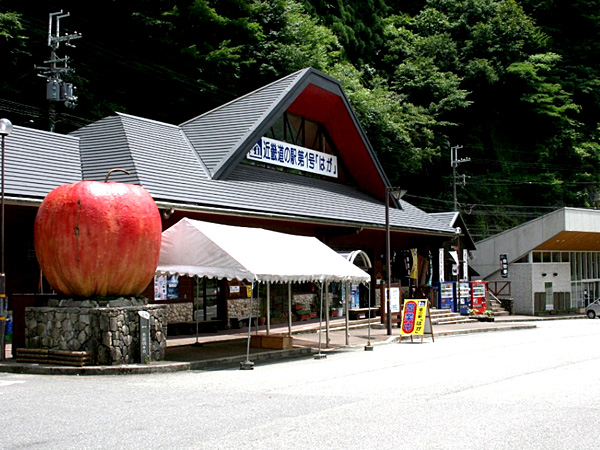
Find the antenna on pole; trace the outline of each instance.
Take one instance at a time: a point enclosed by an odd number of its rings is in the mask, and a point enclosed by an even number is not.
[[[76,106],[77,98],[74,94],[75,88],[72,83],[68,83],[62,80],[62,76],[74,70],[68,66],[69,57],[59,58],[57,55],[57,51],[61,43],[65,43],[65,46],[72,47],[76,47],[70,42],[81,37],[81,33],[76,33],[60,35],[60,20],[70,16],[70,13],[61,11],[49,14],[48,37],[48,45],[50,48],[50,59],[43,62],[49,66],[35,67],[42,72],[38,75],[46,79],[46,99],[50,102],[49,109],[50,131],[54,131],[56,120],[56,103],[61,102],[68,108],[73,108]]]
[[[468,158],[458,159],[458,150],[463,148],[463,146],[458,146],[451,147],[451,165],[453,169],[453,201],[454,211],[458,211],[457,202],[456,179],[456,169],[459,163],[468,162],[471,160]],[[463,175],[463,186],[465,183],[465,179]]]

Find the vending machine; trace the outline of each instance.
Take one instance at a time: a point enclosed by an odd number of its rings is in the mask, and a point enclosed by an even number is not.
[[[458,285],[458,308],[461,315],[468,315],[472,305],[471,300],[471,289],[469,281],[461,281]]]
[[[350,289],[350,309],[356,309],[360,308],[360,294],[359,285],[357,284],[351,284]]]
[[[448,282],[442,282],[438,283],[437,289],[438,293],[438,308],[443,309],[449,309],[454,312],[456,312],[456,295],[455,282],[450,281]]]
[[[487,304],[486,300],[487,296],[487,283],[484,281],[471,281],[471,308],[475,310],[477,314],[483,314],[487,308]]]

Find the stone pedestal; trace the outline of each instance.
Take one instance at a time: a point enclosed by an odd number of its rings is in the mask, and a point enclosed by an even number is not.
[[[58,350],[92,351],[92,365],[111,365],[140,363],[140,348],[139,311],[147,311],[150,316],[150,346],[149,351],[150,361],[164,360],[166,351],[166,305],[148,305],[147,299],[131,298],[121,298],[103,302],[95,300],[51,300],[48,307],[28,307],[25,311],[25,348],[42,348]]]

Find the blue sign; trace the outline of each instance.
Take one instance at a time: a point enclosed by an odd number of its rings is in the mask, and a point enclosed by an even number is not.
[[[247,159],[280,166],[323,175],[331,177],[338,177],[338,164],[336,156],[269,138],[263,137],[258,142],[247,154]]]
[[[172,275],[168,276],[166,286],[167,284],[167,300],[179,299],[179,294],[178,290],[179,284],[178,275],[174,274],[176,275]]]

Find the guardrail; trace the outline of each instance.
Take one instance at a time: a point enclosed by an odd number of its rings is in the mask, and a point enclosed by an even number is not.
[[[488,291],[496,297],[512,297],[511,288],[511,281],[488,281]]]

